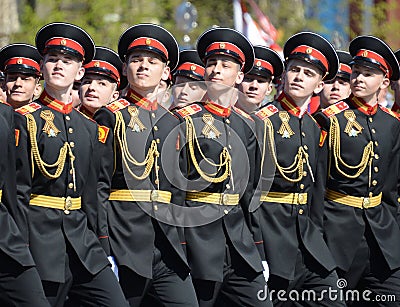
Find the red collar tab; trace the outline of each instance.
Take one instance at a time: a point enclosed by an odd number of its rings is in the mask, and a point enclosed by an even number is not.
[[[269,62],[262,59],[257,59],[256,57],[254,64],[255,67],[259,68],[263,68],[269,71],[271,74],[272,75],[274,74],[274,70],[272,64]]]
[[[346,73],[351,74],[352,72],[352,71],[350,66],[346,64],[341,63],[340,62],[339,67],[338,73]]]
[[[235,45],[231,43],[227,42],[214,42],[207,47],[205,54],[205,58],[207,58],[212,55],[215,54],[224,54],[235,58],[242,64],[246,63],[245,62],[245,56],[241,49]]]
[[[329,71],[329,64],[327,58],[318,50],[312,47],[305,45],[301,45],[297,47],[290,53],[292,54],[301,53],[314,58],[320,61],[327,71]]]
[[[204,107],[210,112],[216,115],[223,117],[229,117],[231,113],[231,107],[226,108],[219,105],[209,100],[206,100]]]
[[[77,42],[68,38],[56,37],[50,39],[45,43],[45,47],[47,48],[53,46],[58,46],[67,47],[77,52],[84,57],[85,53],[84,48]]]
[[[200,76],[204,76],[205,71],[204,67],[201,66],[197,64],[189,62],[186,62],[184,63],[178,67],[176,71],[186,71],[200,75]]]
[[[364,100],[362,98],[356,97],[353,95],[352,94],[349,98],[349,99],[356,108],[363,113],[367,115],[372,115],[376,113],[378,108],[378,104],[372,107],[367,105],[366,104]]]
[[[153,38],[145,37],[141,37],[136,39],[128,46],[128,51],[131,51],[131,49],[136,48],[141,46],[144,47],[149,48],[153,48],[160,52],[164,55],[167,60],[168,58],[168,51],[164,44],[157,40]]]
[[[24,65],[29,66],[40,72],[40,68],[39,63],[29,58],[21,57],[14,57],[5,62],[4,67],[5,65],[5,70],[7,70],[8,66],[13,65]]]
[[[354,56],[368,59],[369,61],[378,65],[382,71],[386,74],[388,74],[388,78],[390,78],[392,74],[391,68],[390,66],[382,56],[375,52],[365,49],[361,49],[356,53],[356,55]]]
[[[69,114],[72,110],[73,109],[72,102],[64,103],[59,101],[47,94],[48,93],[44,90],[39,98],[39,101],[44,105],[49,107],[54,110],[64,114]]]
[[[114,80],[119,84],[120,82],[120,75],[118,69],[114,66],[108,62],[99,60],[94,60],[84,66],[86,73],[93,72],[105,73],[108,76]]]
[[[279,101],[284,109],[293,115],[297,117],[299,117],[300,113],[300,108],[295,105],[295,104],[289,96],[285,95],[285,93],[281,93],[277,100]]]
[[[151,101],[137,93],[134,90],[130,89],[129,90],[126,98],[131,102],[135,104],[140,107],[150,111],[152,110],[156,110],[158,108],[158,104],[157,101]]]

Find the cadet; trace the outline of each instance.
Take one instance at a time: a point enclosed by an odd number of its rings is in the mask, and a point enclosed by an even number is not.
[[[400,229],[394,217],[398,214],[397,189],[400,151],[400,122],[394,113],[378,105],[377,100],[380,91],[399,78],[399,65],[391,49],[381,40],[372,36],[359,36],[349,43],[349,51],[353,58],[350,82],[352,93],[349,98],[325,109],[316,117],[323,127],[328,133],[330,162],[329,167],[330,171],[326,186],[325,203],[324,231],[327,243],[338,265],[338,276],[347,280],[347,289],[368,290],[371,294],[365,299],[374,300],[376,295],[396,295],[396,302],[380,301],[373,306],[398,306],[400,299],[400,246],[398,242],[400,235]],[[362,301],[360,306],[365,306],[366,302]]]
[[[79,108],[80,111],[91,118],[93,118],[94,113],[101,107],[119,98],[119,94],[118,89],[121,83],[122,63],[117,53],[110,49],[105,47],[96,47],[95,56],[93,60],[84,66],[85,70],[85,74],[81,82],[79,92],[81,104]]]
[[[173,72],[173,77],[175,85],[172,87],[173,101],[170,110],[182,108],[196,101],[201,101],[205,93],[204,74],[204,65],[200,58],[196,50],[184,50],[180,52],[179,58],[179,62],[176,69]]]
[[[250,72],[246,74],[242,82],[238,88],[245,95],[240,95],[236,106],[249,114],[254,112],[259,109],[267,96],[270,95],[273,89],[273,80],[279,79],[283,71],[283,62],[280,56],[276,52],[269,48],[261,46],[254,46],[255,58],[254,66]]]
[[[290,291],[295,290],[300,294],[306,290],[312,290],[318,296],[318,300],[305,301],[301,296],[299,302],[292,302],[300,305],[315,306],[343,306],[343,303],[333,301],[327,294],[329,289],[336,289],[337,275],[335,271],[335,263],[322,235],[323,197],[327,156],[323,136],[319,127],[311,115],[307,112],[311,97],[321,91],[325,80],[329,80],[335,77],[339,64],[335,50],[329,42],[317,34],[309,32],[301,32],[289,38],[284,47],[285,65],[283,91],[275,101],[256,112],[254,116],[263,121],[256,121],[258,134],[258,139],[263,140],[262,153],[262,175],[260,203],[259,207],[254,207],[251,214],[253,233],[263,259],[266,259],[270,267],[269,288],[276,294],[273,298],[274,306],[284,305],[286,300],[291,300]],[[275,166],[276,170],[271,169],[271,163]],[[282,299],[277,296],[280,290]]]
[[[103,138],[104,146],[101,162],[101,179],[99,183],[100,202],[104,211],[100,217],[99,237],[107,254],[114,257],[118,267],[120,284],[131,306],[139,306],[145,294],[151,290],[165,306],[197,306],[196,298],[183,246],[184,242],[183,231],[179,233],[174,220],[166,220],[174,208],[183,205],[184,191],[178,190],[176,186],[177,182],[167,170],[177,171],[178,155],[176,147],[178,119],[156,102],[161,78],[166,79],[178,61],[178,46],[174,37],[162,27],[151,24],[140,24],[131,27],[125,31],[119,39],[118,52],[123,63],[123,70],[128,79],[129,85],[126,96],[98,110],[94,119],[107,130]]]
[[[36,48],[36,47],[26,44],[12,44],[4,47],[0,50],[0,69],[5,72],[5,83],[4,87],[6,92],[7,102],[15,109],[16,109],[32,102],[33,98],[39,96],[42,90],[41,85],[39,82],[41,74],[40,71],[40,62],[42,58]]]
[[[337,54],[339,59],[339,69],[337,74],[335,78],[331,80],[324,82],[324,87],[320,94],[320,108],[326,108],[333,104],[337,102],[345,99],[349,96],[351,92],[350,85],[350,77],[351,71],[350,62],[353,60],[349,52],[337,50]]]
[[[400,79],[398,80],[392,80],[390,86],[393,91],[394,98],[394,102],[392,106],[391,110],[399,114],[400,114]],[[399,61],[400,57],[400,50],[396,50],[398,51],[394,52],[395,55],[397,60]]]
[[[17,191],[19,205],[23,213],[19,226],[30,249],[37,266],[46,296],[52,306],[63,306],[67,297],[69,305],[125,306],[126,302],[104,252],[95,234],[98,201],[96,195],[99,154],[98,127],[95,122],[73,108],[70,98],[70,93],[75,79],[82,79],[84,72],[82,65],[91,61],[95,51],[93,42],[88,34],[77,26],[64,23],[51,23],[41,28],[36,35],[36,47],[43,56],[41,67],[45,83],[45,88],[39,99],[27,105],[17,109],[15,113],[16,138]]]
[[[240,84],[244,75],[253,67],[254,59],[253,47],[247,39],[237,31],[226,28],[214,28],[203,33],[197,41],[197,50],[205,65],[204,79],[208,81],[206,99],[203,103],[195,103],[180,109],[176,113],[183,123],[183,131],[181,139],[182,151],[182,160],[181,169],[188,181],[186,197],[186,205],[192,209],[193,215],[185,230],[189,262],[192,270],[193,280],[200,306],[213,306],[218,298],[217,307],[223,300],[227,305],[252,306],[271,306],[271,302],[256,294],[261,293],[269,294],[262,272],[261,260],[244,216],[253,193],[253,176],[256,142],[254,131],[254,123],[246,113],[233,107],[237,94],[236,85]]]

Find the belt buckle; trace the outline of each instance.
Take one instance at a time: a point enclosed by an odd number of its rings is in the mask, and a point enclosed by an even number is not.
[[[304,202],[304,195],[300,193],[298,195],[298,204],[303,204]]]
[[[70,214],[70,210],[68,209],[71,209],[72,205],[72,200],[70,196],[67,196],[65,200],[64,208],[64,212],[66,215]]]
[[[371,203],[370,197],[364,197],[363,200],[362,207],[366,209],[369,208],[369,207]]]
[[[229,195],[227,194],[222,194],[221,201],[222,204],[224,205],[228,205],[229,201]]]
[[[158,201],[159,197],[159,192],[156,190],[152,190],[150,196],[150,200],[153,201]]]

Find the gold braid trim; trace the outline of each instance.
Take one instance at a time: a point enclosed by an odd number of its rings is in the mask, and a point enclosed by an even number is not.
[[[158,161],[159,153],[157,149],[157,144],[155,140],[151,141],[150,147],[147,153],[146,157],[142,162],[138,162],[131,154],[129,151],[126,138],[126,126],[121,112],[117,110],[116,115],[116,123],[114,133],[117,139],[119,145],[121,149],[121,153],[124,164],[131,175],[137,180],[142,180],[146,179],[149,175],[153,166],[154,166],[156,174],[156,181],[158,185]],[[136,166],[144,166],[145,168],[141,175],[137,175],[133,173],[128,164],[132,164]]]
[[[301,181],[304,176],[304,163],[303,158],[309,167],[311,175],[312,170],[309,164],[308,154],[302,146],[300,146],[292,164],[287,167],[283,167],[279,165],[277,157],[276,150],[274,144],[275,144],[274,135],[274,128],[272,123],[268,117],[264,121],[264,138],[263,142],[264,142],[262,159],[261,166],[264,162],[265,148],[266,138],[268,134],[268,145],[271,151],[272,156],[277,169],[284,179],[290,182],[295,183]],[[286,174],[292,174],[296,172],[298,173],[298,177],[294,179],[288,177]]]
[[[55,163],[51,164],[44,162],[41,158],[36,138],[37,128],[36,122],[32,114],[26,114],[27,123],[27,127],[30,139],[31,148],[32,168],[32,178],[34,175],[34,162],[44,176],[50,179],[56,179],[60,176],[63,171],[67,155],[69,154],[72,170],[73,168],[73,176],[75,172],[73,164],[75,157],[72,152],[72,149],[67,141],[60,149],[58,158]],[[55,168],[53,167],[58,167],[53,175],[46,168]]]
[[[201,150],[196,134],[193,121],[190,116],[185,118],[186,124],[186,138],[188,142],[189,151],[191,159],[196,170],[202,178],[208,182],[213,183],[219,183],[225,181],[231,173],[231,157],[226,147],[224,147],[220,155],[220,164],[213,163],[210,159],[206,157]],[[213,174],[209,174],[203,171],[200,167],[195,156],[194,149],[194,141],[198,150],[204,160],[211,165],[217,167],[217,171]],[[221,176],[215,177],[222,167],[225,167],[225,170]]]
[[[337,118],[334,116],[330,118],[329,143],[330,160],[333,153],[336,170],[342,175],[348,178],[353,179],[358,177],[362,173],[363,173],[369,163],[371,169],[372,164],[372,160],[374,156],[374,146],[372,140],[365,146],[361,160],[359,164],[355,165],[348,165],[342,158],[340,152],[341,145],[340,142],[340,126]],[[355,174],[351,175],[344,172],[340,167],[340,165],[353,170],[357,170]]]

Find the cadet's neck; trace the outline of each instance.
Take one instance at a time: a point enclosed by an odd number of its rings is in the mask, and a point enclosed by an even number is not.
[[[71,83],[71,85],[69,88],[60,90],[59,89],[55,89],[50,86],[46,86],[45,89],[48,95],[49,95],[60,102],[67,103],[69,103],[72,99],[71,94],[71,90],[73,85]]]
[[[293,100],[293,101],[300,110],[300,112],[299,116],[301,117],[307,110],[311,99],[311,95],[310,97],[302,99],[296,99],[296,100],[291,97]]]
[[[139,89],[135,87],[131,87],[131,89],[141,96],[149,100],[149,101],[153,101],[156,100],[158,92],[158,86],[155,88],[147,90]]]

